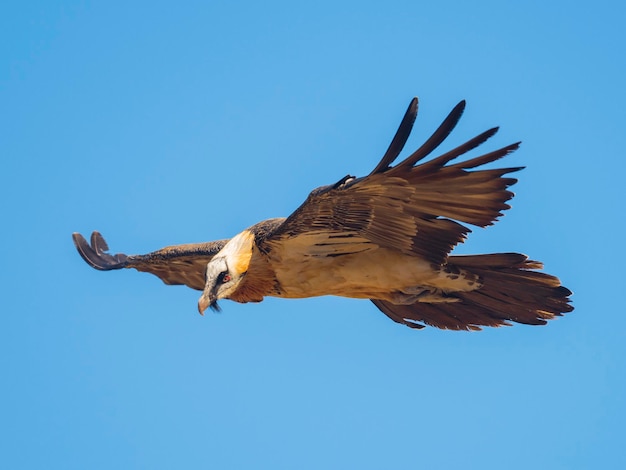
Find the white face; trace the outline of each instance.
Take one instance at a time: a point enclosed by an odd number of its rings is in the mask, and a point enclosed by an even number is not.
[[[219,257],[210,261],[207,266],[205,289],[211,288],[215,295],[216,299],[221,299],[226,297],[236,286],[239,276],[234,273],[229,269],[228,262],[226,257]]]
[[[207,264],[205,288],[199,302],[198,306],[201,313],[208,307],[218,311],[217,300],[227,298],[234,292],[245,275],[251,258],[253,237],[250,232],[244,231],[236,236],[228,242],[212,260]]]

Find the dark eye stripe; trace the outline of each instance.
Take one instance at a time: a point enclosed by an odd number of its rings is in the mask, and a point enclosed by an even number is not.
[[[224,271],[220,273],[219,274],[216,282],[217,284],[229,282],[231,280],[231,276],[225,271]]]

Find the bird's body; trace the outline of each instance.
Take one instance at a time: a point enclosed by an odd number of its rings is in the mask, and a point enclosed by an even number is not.
[[[251,266],[264,266],[252,278],[255,285],[260,277],[271,280],[264,295],[286,298],[303,298],[327,295],[343,296],[351,298],[397,300],[403,295],[414,296],[425,289],[460,290],[471,290],[477,281],[474,276],[452,278],[444,269],[429,262],[403,253],[397,250],[380,247],[354,233],[328,240],[328,234],[312,232],[305,236],[292,239],[275,247],[264,253],[257,249],[253,252]],[[254,236],[256,226],[237,236]],[[260,299],[241,297],[235,298],[230,299],[246,302]],[[242,287],[247,286],[244,278]],[[266,222],[258,224],[264,226]]]
[[[399,164],[392,166],[407,139],[417,112],[417,102],[414,98],[383,160],[368,176],[359,179],[349,175],[332,185],[315,189],[298,209],[287,218],[268,219],[241,232],[229,240],[169,247],[142,256],[110,255],[102,237],[95,231],[89,245],[80,234],[74,234],[74,241],[82,257],[96,269],[106,270],[132,267],[158,275],[166,284],[184,284],[203,292],[198,305],[201,314],[208,306],[217,309],[217,299],[228,299],[240,302],[260,302],[266,296],[297,298],[331,295],[370,300],[394,321],[416,328],[424,327],[422,323],[450,329],[478,329],[482,326],[498,326],[513,321],[530,324],[544,324],[546,320],[572,310],[569,300],[570,291],[561,285],[557,278],[540,272],[541,264],[516,253],[461,256],[450,255],[451,249],[464,239],[469,230],[462,222],[484,227],[493,223],[508,206],[505,202],[514,195],[506,189],[517,180],[504,176],[521,168],[473,169],[501,158],[517,148],[516,144],[454,164],[450,162],[481,144],[496,132],[496,127],[432,160],[416,165],[446,138],[462,114],[464,102],[459,104],[425,144]]]

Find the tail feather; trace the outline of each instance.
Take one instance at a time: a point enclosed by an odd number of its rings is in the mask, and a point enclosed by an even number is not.
[[[411,305],[396,305],[386,301],[372,299],[373,303],[394,321],[415,328],[422,328],[427,325],[454,330],[479,330],[484,326],[496,326],[509,325],[513,322],[532,325],[544,325],[549,320],[574,310],[570,300],[571,291],[562,285],[557,277],[536,270],[542,268],[542,263],[526,259],[525,255],[514,253],[499,253],[486,255],[450,256],[448,264],[471,272],[479,276],[482,286],[478,290],[467,292],[454,292],[447,294],[458,301],[448,303],[435,303],[417,302]]]

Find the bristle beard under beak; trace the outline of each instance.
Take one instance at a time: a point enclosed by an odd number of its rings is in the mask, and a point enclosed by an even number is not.
[[[207,294],[203,294],[198,301],[198,310],[201,315],[204,315],[204,312],[209,308],[215,312],[219,312],[222,310],[217,303],[217,299],[213,295]]]

